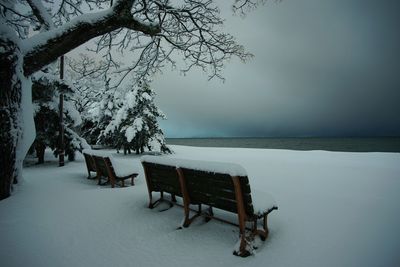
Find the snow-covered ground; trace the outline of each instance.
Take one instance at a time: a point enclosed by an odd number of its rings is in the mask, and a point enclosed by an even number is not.
[[[238,239],[238,228],[218,221],[205,222],[200,218],[187,229],[177,230],[183,215],[183,208],[175,207],[163,212],[147,209],[148,196],[142,169],[137,155],[124,156],[115,154],[115,159],[130,164],[140,173],[134,187],[112,189],[108,186],[98,186],[95,181],[86,179],[87,172],[82,157],[62,168],[57,167],[56,159],[39,166],[24,167],[24,180],[11,197],[0,202],[0,266],[224,266],[400,266],[400,153],[350,153],[315,151],[311,152],[280,150],[219,148],[203,148],[172,146],[175,153],[172,157],[232,162],[242,165],[248,173],[252,188],[271,193],[275,198],[280,210],[272,212],[269,218],[270,236],[254,255],[247,258],[233,257],[232,251]]]

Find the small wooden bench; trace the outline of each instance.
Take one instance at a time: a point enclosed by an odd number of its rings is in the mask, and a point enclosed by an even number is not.
[[[93,155],[91,155],[87,153],[83,152],[83,154],[85,161],[88,173],[88,177],[86,178],[91,179],[96,179],[97,177],[97,173],[94,160],[92,156]],[[91,172],[95,172],[96,174],[96,176],[93,178],[91,176]]]
[[[117,183],[121,181],[121,186],[124,187],[125,185],[125,180],[130,179],[131,179],[131,185],[134,185],[134,178],[137,177],[138,173],[122,174],[118,175],[117,173],[117,169],[114,168],[112,163],[110,157],[102,157],[93,155],[92,157],[93,157],[96,167],[97,172],[97,176],[99,180],[98,184],[102,184],[101,181],[102,177],[107,179],[105,183],[103,184],[110,183],[112,188],[114,188]]]
[[[184,214],[184,219],[183,226],[188,227],[195,218],[202,215],[208,219],[217,219],[229,223],[233,223],[214,216],[213,208],[215,208],[234,213],[238,215],[238,224],[240,232],[240,242],[239,247],[235,249],[234,254],[244,257],[250,255],[252,249],[248,245],[248,240],[253,239],[255,235],[259,235],[263,241],[268,237],[267,215],[277,207],[273,199],[266,193],[262,192],[263,198],[262,202],[266,202],[263,208],[254,207],[249,181],[246,172],[240,165],[233,164],[188,160],[172,159],[161,157],[142,157],[142,162],[144,169],[150,200],[149,207],[152,208],[159,201],[164,200],[163,196],[163,192],[171,193],[173,203],[174,201],[174,195],[181,196],[183,200]],[[194,216],[190,219],[190,205],[198,205],[199,207]],[[159,200],[152,202],[152,192],[160,192],[161,196]],[[252,225],[250,229],[251,235],[246,237],[246,222],[250,222]],[[202,212],[201,205],[203,204],[209,207],[206,211]],[[259,225],[259,220],[262,220],[261,227]]]
[[[99,185],[102,185],[110,183],[113,188],[120,182],[122,187],[126,186],[125,185],[125,180],[131,179],[131,185],[134,185],[134,180],[139,174],[129,171],[129,167],[122,169],[128,169],[128,172],[120,169],[121,166],[114,166],[116,165],[111,155],[104,152],[98,151],[88,150],[84,150],[83,154],[86,154],[85,159],[88,158],[88,162],[94,163],[93,165],[87,166],[89,173],[89,166],[91,169],[95,169]],[[106,181],[102,182],[103,179],[106,179]]]

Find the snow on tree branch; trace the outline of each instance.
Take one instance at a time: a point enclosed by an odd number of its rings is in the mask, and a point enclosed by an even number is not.
[[[42,26],[44,30],[54,29],[54,24],[51,17],[49,13],[44,7],[41,1],[39,0],[27,0],[28,3],[31,8],[33,13],[38,20],[39,22]]]
[[[76,18],[58,28],[33,36],[25,41],[25,48],[26,52],[24,68],[26,76],[38,70],[55,60],[56,58],[77,47],[81,44],[95,37],[123,27],[142,32],[150,36],[157,34],[160,30],[158,26],[141,22],[130,15],[129,11],[133,1],[131,0],[120,0],[115,5],[108,9],[103,11],[83,15]]]

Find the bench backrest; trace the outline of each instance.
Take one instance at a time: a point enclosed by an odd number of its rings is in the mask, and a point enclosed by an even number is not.
[[[175,166],[171,166],[154,163],[146,162],[143,161],[142,164],[144,168],[146,180],[149,191],[161,192],[165,192],[179,196],[182,196],[182,192],[181,189],[178,175]]]
[[[96,171],[94,160],[91,155],[87,154],[88,153],[83,153],[85,160],[87,168],[90,171]]]
[[[236,198],[234,184],[231,175],[227,174],[210,172],[190,169],[186,168],[181,168],[185,181],[187,191],[190,198],[191,204],[198,204],[200,203],[231,212],[238,213],[237,208]],[[249,181],[247,176],[239,176],[240,185],[241,189],[244,207],[246,214],[251,215],[255,212],[252,203]]]
[[[94,162],[95,162],[96,170],[98,174],[99,175],[104,177],[108,177],[108,172],[106,162],[103,157],[92,155]]]

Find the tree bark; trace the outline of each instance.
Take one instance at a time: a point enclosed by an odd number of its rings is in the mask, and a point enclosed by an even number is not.
[[[0,71],[0,149],[0,200],[4,199],[10,196],[13,182],[17,182],[18,170],[18,164],[16,156],[16,152],[17,144],[21,137],[22,130],[21,123],[21,93],[22,95],[21,81],[16,73],[17,69],[18,53],[19,53],[17,45],[9,40],[0,40],[0,47],[3,52],[0,55],[1,66]]]
[[[37,143],[35,146],[36,154],[37,154],[38,162],[36,163],[40,164],[43,164],[44,162],[44,158],[46,145],[42,143]]]

